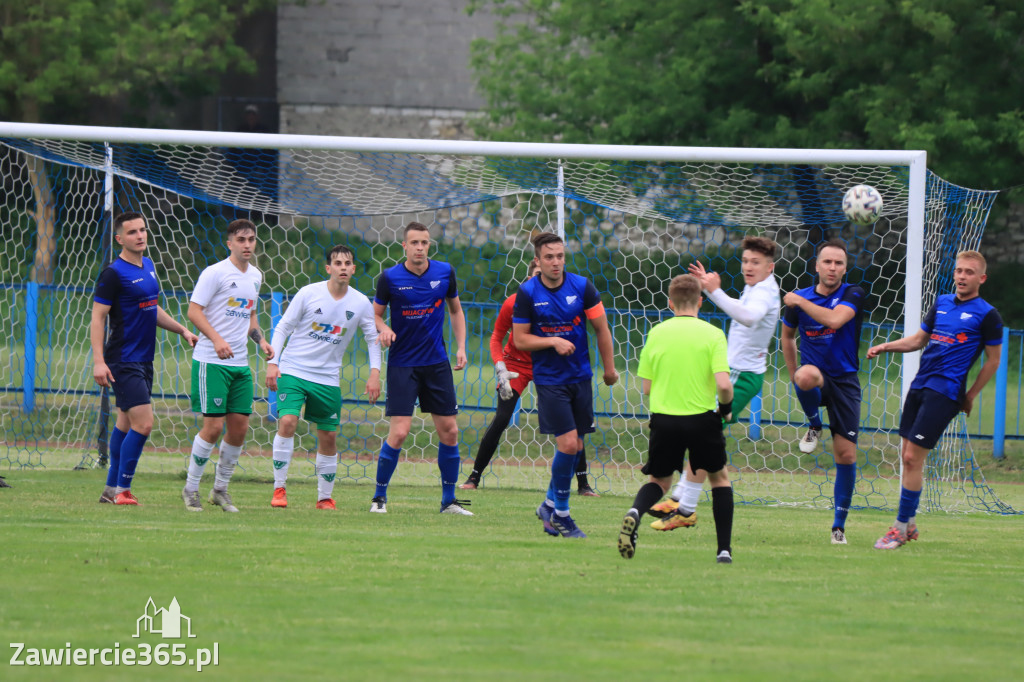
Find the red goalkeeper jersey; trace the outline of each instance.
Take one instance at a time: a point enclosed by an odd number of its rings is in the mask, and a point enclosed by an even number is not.
[[[490,339],[490,349],[493,362],[503,361],[508,365],[513,364],[517,366],[517,370],[522,374],[523,368],[532,373],[532,360],[529,352],[519,350],[515,345],[512,330],[513,309],[516,297],[514,293],[503,302]],[[507,334],[508,342],[501,348]]]

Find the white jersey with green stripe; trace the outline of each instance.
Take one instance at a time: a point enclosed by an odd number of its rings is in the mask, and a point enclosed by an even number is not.
[[[779,287],[774,275],[770,275],[765,279],[753,285],[745,286],[739,300],[731,298],[720,288],[709,295],[710,299],[731,318],[728,334],[728,357],[730,369],[761,374],[766,371],[768,347],[777,329],[781,306]]]
[[[328,289],[328,281],[306,285],[293,297],[286,311],[274,329],[271,341],[275,354],[272,364],[279,364],[280,372],[320,384],[337,385],[345,353],[357,329],[361,329],[368,348],[371,369],[381,369],[381,354],[372,306],[367,296],[350,287],[342,298],[336,300]]]
[[[248,337],[251,315],[256,314],[256,306],[262,281],[262,272],[250,262],[244,272],[236,267],[229,258],[205,268],[199,276],[190,301],[204,307],[203,313],[216,332],[229,344],[234,354],[232,358],[222,359],[217,356],[212,341],[201,332],[192,357],[200,362],[239,367],[248,365]]]

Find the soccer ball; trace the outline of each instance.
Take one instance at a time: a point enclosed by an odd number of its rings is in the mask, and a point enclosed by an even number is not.
[[[847,219],[851,222],[858,225],[869,225],[875,222],[881,214],[883,203],[882,196],[875,188],[867,185],[857,185],[847,190],[843,198],[842,207]]]

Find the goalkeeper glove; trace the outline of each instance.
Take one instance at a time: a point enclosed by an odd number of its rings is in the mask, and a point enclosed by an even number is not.
[[[499,395],[502,400],[510,400],[513,396],[513,391],[510,383],[511,379],[516,378],[520,375],[516,372],[509,372],[504,362],[500,361],[495,364],[495,373]]]
[[[727,402],[719,404],[718,413],[723,422],[729,422],[732,417],[732,401]]]

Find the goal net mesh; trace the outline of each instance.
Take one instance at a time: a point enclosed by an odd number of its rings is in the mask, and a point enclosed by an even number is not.
[[[92,382],[88,327],[94,284],[101,269],[117,254],[110,228],[112,214],[137,209],[149,217],[150,247],[162,288],[162,307],[184,323],[191,290],[201,270],[226,256],[224,229],[230,220],[244,216],[257,222],[260,243],[254,263],[265,273],[258,318],[268,336],[297,289],[324,276],[324,253],[343,243],[357,254],[354,287],[372,296],[379,272],[402,259],[401,230],[412,219],[428,225],[436,242],[431,255],[455,267],[468,326],[469,367],[456,374],[463,477],[468,472],[497,402],[488,342],[500,304],[526,276],[534,232],[564,229],[570,270],[588,276],[602,294],[613,335],[620,382],[609,389],[595,379],[596,432],[585,440],[592,484],[602,493],[633,493],[647,449],[646,411],[635,372],[640,350],[650,326],[667,317],[667,282],[695,260],[722,274],[724,290],[735,297],[742,291],[739,245],[745,234],[772,237],[782,249],[775,269],[783,292],[812,284],[814,247],[831,236],[845,240],[851,253],[847,279],[870,292],[861,348],[903,335],[909,175],[907,166],[676,163],[134,144],[6,138],[0,156],[6,198],[0,203],[2,323],[11,332],[0,345],[1,429],[0,467],[93,465],[105,455],[114,401]],[[752,503],[830,507],[834,472],[830,439],[808,456],[795,447],[806,426],[775,341],[761,397],[726,434],[737,500]],[[902,356],[862,362],[863,401],[855,507],[894,509],[899,497],[899,438]],[[957,187],[928,174],[922,311],[950,285],[956,251],[977,247],[995,194]],[[179,337],[158,331],[153,402],[157,419],[139,470],[173,473],[182,471],[201,417],[189,411],[190,351]],[[380,442],[388,430],[381,403],[370,405],[362,393],[368,370],[365,344],[357,337],[343,369],[338,481],[372,484]],[[974,459],[963,418],[956,420],[930,457],[923,503],[926,509],[1010,511],[987,487]],[[534,392],[529,388],[482,481],[483,488],[516,487],[543,490],[547,485],[553,441],[538,432]],[[248,475],[269,480],[271,443],[276,429],[274,396],[264,387],[265,365],[249,346],[257,399],[241,466]],[[417,415],[394,480],[398,484],[436,485],[437,439],[430,421]],[[856,184],[874,185],[885,198],[884,215],[872,226],[847,223],[839,206],[845,189]],[[313,477],[316,432],[300,422],[292,478]],[[724,328],[729,321],[708,302],[701,316]]]

